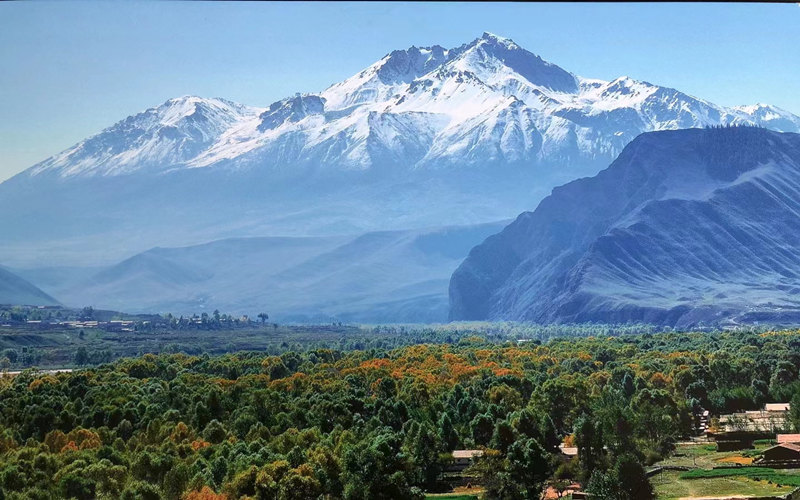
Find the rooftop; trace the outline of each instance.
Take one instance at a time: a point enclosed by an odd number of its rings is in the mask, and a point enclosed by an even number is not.
[[[570,457],[579,455],[578,454],[578,448],[576,447],[566,447],[562,445],[560,447],[561,452],[565,455]]]
[[[783,448],[791,450],[796,452],[800,452],[800,444],[788,443],[781,443],[764,450],[765,451],[772,450],[778,448]]]
[[[776,439],[777,443],[781,444],[786,443],[800,443],[800,434],[777,434]]]
[[[764,409],[766,411],[790,411],[790,403],[766,403]]]

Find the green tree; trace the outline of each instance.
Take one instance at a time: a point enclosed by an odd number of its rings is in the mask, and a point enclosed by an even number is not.
[[[59,483],[62,490],[62,493],[65,498],[74,498],[80,500],[90,500],[95,498],[95,489],[96,487],[95,482],[76,473],[68,473],[61,477]]]
[[[395,433],[381,433],[373,438],[362,441],[344,451],[344,491],[343,496],[345,500],[384,500],[401,498],[416,499],[424,498],[421,491],[413,487],[408,477],[412,465],[400,449],[401,442]]]
[[[528,438],[515,441],[510,447],[508,453],[508,460],[509,476],[512,482],[518,487],[521,498],[538,500],[545,482],[552,472],[547,452],[543,448],[535,439]]]
[[[438,424],[439,427],[438,436],[444,451],[451,451],[457,448],[459,443],[459,438],[449,414],[445,411],[440,418]]]
[[[89,361],[89,356],[87,350],[84,346],[80,346],[77,350],[75,356],[75,363],[80,366],[86,365]]]
[[[206,426],[203,432],[203,437],[208,441],[215,444],[221,443],[222,441],[226,439],[228,433],[222,423],[215,419]]]
[[[427,425],[420,425],[414,422],[413,429],[410,430],[406,446],[407,452],[411,459],[413,466],[411,477],[412,477],[412,483],[425,489],[430,490],[435,488],[439,474],[442,468],[439,456],[439,451],[442,447],[433,429]]]
[[[82,309],[80,314],[79,315],[79,319],[82,321],[89,321],[94,320],[94,310],[92,306],[87,306]]]
[[[474,442],[479,445],[488,445],[492,437],[494,429],[492,418],[488,415],[484,414],[476,415],[470,424],[470,427]]]
[[[620,487],[624,499],[635,500],[649,500],[654,498],[654,491],[646,475],[644,468],[636,457],[630,454],[625,454],[617,458],[614,468],[615,473],[620,481]]]
[[[598,498],[613,500],[650,500],[654,498],[654,492],[643,467],[633,455],[625,454],[617,458],[613,468],[607,471],[595,470],[587,486],[587,491]]]
[[[790,403],[790,409],[788,419],[795,431],[800,431],[800,392],[796,392],[792,397]]]
[[[182,463],[178,463],[165,474],[163,487],[165,496],[168,500],[179,500],[186,488],[190,479],[188,467]]]
[[[144,481],[133,481],[123,490],[120,499],[123,500],[163,500],[160,490],[154,485]]]
[[[490,443],[491,447],[499,450],[504,453],[508,451],[509,447],[516,441],[517,437],[513,428],[509,422],[504,420],[501,420],[496,423]]]
[[[16,363],[18,360],[18,353],[16,349],[5,349],[0,356],[1,357],[7,358],[12,364]]]
[[[585,481],[592,477],[595,470],[602,463],[604,452],[604,445],[602,435],[602,430],[598,427],[590,416],[584,414],[576,420],[574,432],[576,446],[578,450],[578,455],[581,478]]]

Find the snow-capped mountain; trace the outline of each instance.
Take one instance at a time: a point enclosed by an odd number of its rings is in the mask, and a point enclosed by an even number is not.
[[[755,124],[782,131],[800,131],[800,117],[767,105],[725,108],[674,90],[623,77],[609,82],[580,77],[540,58],[508,39],[487,33],[471,42],[449,50],[439,46],[394,51],[357,74],[316,94],[297,94],[264,107],[251,107],[220,99],[180,97],[130,117],[0,184],[0,261],[18,267],[39,266],[44,258],[51,265],[107,265],[156,246],[180,246],[233,237],[276,235],[287,236],[356,235],[370,231],[475,224],[507,219],[532,208],[557,185],[600,171],[640,132],[733,123]]]
[[[705,323],[768,321],[798,322],[800,307],[800,135],[750,127],[720,129],[665,131],[643,134],[626,147],[612,165],[594,177],[580,179],[555,189],[534,211],[521,214],[517,220],[476,247],[454,273],[450,283],[451,319],[499,319],[544,322],[615,322],[639,321],[684,327]]]
[[[87,175],[113,176],[142,171],[162,172],[176,166],[185,164],[213,145],[221,135],[235,125],[255,115],[258,111],[223,99],[205,99],[197,97],[187,96],[170,100],[159,106],[127,118],[98,134],[32,167],[28,172],[33,176],[54,170],[64,177]]]
[[[756,124],[782,131],[800,131],[800,118],[775,107],[760,105],[725,108],[671,89],[623,77],[610,82],[579,77],[545,61],[506,38],[485,33],[479,38],[453,50],[437,46],[394,51],[364,70],[318,94],[296,95],[263,108],[248,107],[220,99],[178,98],[125,120],[68,150],[31,168],[30,176],[56,170],[61,176],[129,174],[138,170],[162,172],[177,168],[236,166],[307,174],[307,169],[328,171],[373,169],[485,168],[499,164],[519,164],[523,169],[539,165],[585,174],[614,158],[629,141],[642,132],[723,124]]]

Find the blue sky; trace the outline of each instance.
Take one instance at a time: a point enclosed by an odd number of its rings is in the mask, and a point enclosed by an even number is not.
[[[105,2],[0,2],[0,181],[119,120],[175,96],[191,94],[232,99],[246,104],[265,105],[298,91],[318,91],[361,70],[393,49],[435,44],[447,47],[462,45],[488,31],[514,39],[519,45],[581,76],[609,79],[624,75],[676,88],[723,105],[767,102],[800,114],[800,9],[797,4],[626,4],[349,3]]]

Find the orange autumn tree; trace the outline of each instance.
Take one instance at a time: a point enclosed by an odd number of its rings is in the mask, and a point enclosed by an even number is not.
[[[208,486],[203,486],[200,490],[196,490],[186,493],[182,496],[182,500],[228,500],[228,496],[223,493],[217,493]]]

